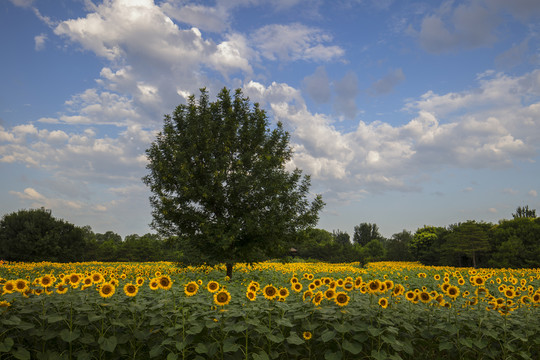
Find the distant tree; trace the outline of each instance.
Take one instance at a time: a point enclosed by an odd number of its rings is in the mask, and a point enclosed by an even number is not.
[[[60,262],[81,261],[85,247],[84,236],[84,230],[63,220],[54,218],[49,210],[42,208],[38,209],[22,210],[5,215],[0,222],[0,257],[9,261],[51,261]]]
[[[335,231],[334,230],[332,236],[333,234],[334,241],[342,246],[351,246],[352,244],[350,240],[350,236],[347,232],[343,232],[339,229]]]
[[[319,212],[324,204],[321,197],[317,195],[312,201],[308,200],[310,181],[309,175],[303,177],[299,168],[289,173],[284,166],[292,158],[292,150],[289,144],[289,135],[279,122],[271,129],[265,113],[256,103],[253,107],[238,89],[232,99],[228,90],[223,88],[215,102],[210,102],[206,90],[202,88],[198,103],[192,95],[187,104],[178,106],[172,115],[165,116],[164,127],[146,152],[149,162],[146,168],[151,172],[142,179],[150,188],[153,220],[152,227],[165,237],[177,235],[182,245],[183,263],[225,263],[228,277],[232,275],[233,264],[238,261],[247,262],[258,261],[270,256],[280,256],[288,252],[299,231],[316,225]]]
[[[519,218],[536,218],[536,210],[534,209],[529,210],[529,208],[527,204],[526,206],[522,207],[518,206],[517,210],[516,208],[516,213],[513,213],[512,215],[514,219]]]
[[[488,265],[492,267],[538,268],[540,268],[540,218],[524,217],[518,217],[511,220],[503,220],[497,225],[492,228],[489,233],[492,256]]]
[[[366,244],[375,239],[381,239],[382,237],[379,232],[378,226],[376,224],[366,223],[364,222],[354,227],[353,242],[362,246],[366,245]]]
[[[412,256],[410,254],[408,245],[411,241],[413,237],[410,231],[404,230],[402,232],[393,234],[391,238],[386,241],[386,259],[392,261],[408,261],[412,260]]]
[[[414,259],[428,265],[434,265],[439,263],[440,259],[440,247],[445,234],[447,232],[445,228],[430,226],[425,226],[417,230],[409,243],[409,250]]]
[[[111,241],[118,244],[122,242],[122,237],[118,234],[112,231],[108,231],[102,234],[100,233],[95,234],[96,241],[99,242]]]
[[[488,236],[488,230],[493,225],[484,223],[478,223],[474,221],[468,221],[466,222],[457,224],[451,227],[451,232],[447,235],[445,248],[449,251],[459,255],[460,254],[464,254],[472,260],[473,267],[477,267],[477,261],[479,254],[487,252],[491,249]]]

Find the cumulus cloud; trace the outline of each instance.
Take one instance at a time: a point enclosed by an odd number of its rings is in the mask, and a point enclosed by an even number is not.
[[[45,47],[45,42],[47,39],[47,35],[43,33],[34,37],[35,45],[35,50],[38,51],[43,50]]]
[[[344,50],[340,47],[335,45],[325,46],[323,44],[332,40],[332,36],[319,29],[297,23],[288,25],[273,24],[265,26],[257,30],[252,37],[255,46],[263,57],[272,60],[288,61],[293,60],[329,61],[341,58],[344,54]]]
[[[434,13],[425,16],[422,20],[419,31],[409,27],[409,33],[417,38],[423,48],[427,51],[433,53],[440,53],[450,51],[461,48],[474,48],[493,44],[497,39],[495,31],[500,22],[497,12],[485,4],[477,1],[458,5],[454,8],[450,7],[449,3],[445,3]]]
[[[305,77],[303,81],[303,84],[308,95],[317,103],[326,103],[330,101],[331,97],[331,93],[330,82],[328,76],[324,67],[320,65],[313,74]]]
[[[405,80],[405,76],[402,69],[398,68],[399,69],[392,70],[382,78],[372,84],[371,88],[371,92],[376,95],[388,94],[388,93],[392,92],[394,88]]]
[[[337,96],[336,96],[334,104],[334,109],[338,114],[343,115],[349,119],[353,119],[356,115],[358,111],[356,103],[356,98],[359,92],[358,85],[358,80],[356,74],[353,72],[348,72],[343,78],[335,82],[334,83],[334,88]]]
[[[325,183],[337,193],[346,193],[355,190],[375,192],[393,189],[402,191],[417,190],[425,175],[447,166],[471,169],[509,167],[517,161],[533,159],[537,154],[540,133],[538,125],[530,118],[540,111],[540,104],[530,100],[538,100],[540,76],[535,71],[516,77],[495,73],[479,76],[477,89],[454,93],[438,95],[430,92],[406,105],[407,111],[416,113],[407,123],[397,126],[377,121],[368,124],[360,120],[355,130],[347,132],[338,131],[334,125],[337,119],[329,116],[310,112],[304,102],[300,91],[286,84],[273,83],[268,86],[252,81],[244,86],[246,94],[269,107],[274,118],[284,123],[291,132],[294,156],[291,166],[296,166],[311,174],[323,187]]]
[[[529,196],[533,197],[537,197],[537,195],[538,195],[536,190],[530,190],[528,193]]]

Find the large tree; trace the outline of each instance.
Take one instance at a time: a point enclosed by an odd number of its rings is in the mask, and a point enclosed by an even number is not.
[[[284,168],[292,155],[288,134],[280,122],[271,130],[266,113],[256,104],[252,105],[238,89],[232,99],[230,93],[225,87],[219,94],[215,102],[210,102],[207,91],[202,89],[198,101],[191,95],[187,105],[179,105],[172,115],[165,116],[163,129],[147,151],[149,174],[142,179],[150,187],[152,194],[150,200],[153,210],[152,227],[167,236],[177,236],[182,243],[183,261],[187,263],[227,264],[227,275],[231,277],[233,264],[238,261],[251,262],[260,260],[267,256],[275,256],[288,252],[291,242],[299,231],[316,225],[319,212],[324,204],[320,196],[309,199],[310,177],[303,175],[300,169],[289,172]]]
[[[81,261],[83,256],[84,248],[84,230],[63,220],[54,218],[49,210],[42,208],[38,209],[22,210],[4,215],[0,222],[0,258],[11,261],[51,261],[58,262]]]

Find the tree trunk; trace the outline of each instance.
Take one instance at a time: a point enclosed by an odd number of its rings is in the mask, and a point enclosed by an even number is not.
[[[231,263],[227,263],[226,266],[226,276],[230,279],[232,278],[233,266],[233,264]]]

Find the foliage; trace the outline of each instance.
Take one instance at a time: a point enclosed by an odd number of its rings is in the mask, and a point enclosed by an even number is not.
[[[299,231],[315,225],[318,219],[318,213],[324,204],[319,195],[309,203],[307,198],[310,185],[309,175],[302,177],[300,169],[296,169],[290,174],[285,168],[285,164],[291,159],[292,151],[289,145],[289,136],[280,122],[271,130],[265,113],[256,103],[253,107],[238,89],[232,100],[228,90],[223,88],[215,102],[210,102],[206,90],[202,89],[198,103],[192,95],[187,104],[178,106],[172,115],[165,116],[164,127],[147,151],[149,174],[142,179],[150,188],[153,194],[150,199],[153,210],[153,227],[166,236],[179,236],[184,254],[183,263],[227,263],[232,270],[232,263],[239,261],[257,261],[269,256],[280,256],[287,252]]]
[[[480,359],[537,359],[540,355],[540,335],[536,320],[540,309],[540,274],[538,269],[473,269],[423,266],[417,263],[373,262],[361,269],[357,264],[298,263],[284,264],[279,263],[237,264],[234,271],[242,275],[235,281],[222,278],[223,265],[176,268],[173,263],[155,263],[32,263],[0,264],[0,282],[4,290],[0,303],[0,357],[22,359],[270,359]],[[7,292],[9,280],[20,280],[28,278],[27,290]],[[69,280],[85,274],[101,275],[98,280],[87,285]],[[99,289],[115,282],[116,291],[109,297],[101,297]],[[142,282],[131,297],[123,290],[126,285],[136,283],[139,278]],[[150,288],[155,279],[170,279],[169,287]],[[64,294],[52,291],[57,284],[64,284],[67,290]],[[271,297],[264,290],[273,287],[279,295]],[[216,293],[229,294],[220,305]],[[44,284],[45,277],[52,279],[48,289]],[[255,295],[250,299],[247,295],[250,290]],[[303,288],[298,292],[296,283]]]
[[[376,224],[366,223],[364,222],[354,227],[353,242],[362,246],[364,246],[373,240],[378,240],[383,239],[379,232],[378,226]]]
[[[3,260],[16,261],[76,261],[82,259],[84,248],[83,230],[63,220],[56,219],[51,214],[51,210],[41,209],[22,210],[5,215],[0,222],[0,253]]]

